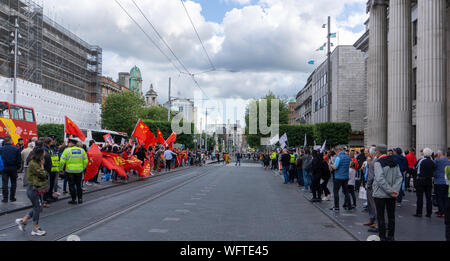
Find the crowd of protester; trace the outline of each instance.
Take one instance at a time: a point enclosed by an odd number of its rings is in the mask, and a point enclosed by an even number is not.
[[[361,207],[363,212],[368,213],[368,222],[364,224],[369,232],[377,233],[382,241],[395,241],[395,209],[402,206],[402,202],[405,197],[411,198],[415,196],[416,204],[415,213],[410,214],[417,218],[422,218],[423,214],[424,196],[426,204],[425,217],[432,218],[433,204],[437,209],[435,217],[445,220],[446,234],[446,239],[450,241],[450,192],[448,180],[450,179],[450,150],[446,152],[440,151],[433,152],[430,148],[423,149],[417,157],[414,148],[404,152],[399,148],[388,149],[386,145],[376,145],[360,150],[352,150],[342,145],[326,151],[299,148],[281,149],[258,153],[248,154],[249,159],[259,160],[264,169],[279,170],[284,177],[284,184],[295,183],[304,191],[312,194],[311,202],[316,203],[333,200],[335,205],[330,210],[338,212],[342,208],[348,211]],[[357,197],[366,202],[361,206],[357,206]],[[343,205],[340,198],[344,194]],[[385,216],[385,212],[387,216],[387,223]]]

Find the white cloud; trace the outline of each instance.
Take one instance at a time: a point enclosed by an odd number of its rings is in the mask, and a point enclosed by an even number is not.
[[[250,0],[224,0],[236,2],[244,6],[227,12],[221,24],[206,21],[201,13],[209,10],[203,10],[200,4],[190,1],[184,2],[211,58],[219,71],[214,73],[197,75],[198,82],[210,97],[247,99],[261,97],[270,90],[280,95],[293,96],[302,88],[309,74],[315,68],[307,63],[312,57],[318,62],[323,61],[325,52],[319,53],[314,51],[326,41],[326,29],[322,29],[322,24],[326,22],[328,14],[332,17],[332,31],[339,31],[339,44],[353,44],[363,32],[353,33],[348,29],[363,23],[366,17],[365,10],[352,14],[344,21],[337,22],[334,18],[343,12],[345,4],[360,3],[362,0],[261,0],[252,6]],[[90,43],[100,45],[103,49],[103,68],[104,74],[116,79],[118,72],[129,71],[132,66],[136,65],[141,68],[144,80],[144,92],[148,90],[152,82],[160,96],[160,103],[167,101],[167,92],[168,78],[172,76],[175,93],[190,98],[194,90],[198,90],[190,78],[176,71],[163,55],[150,42],[113,0],[67,0],[62,3],[57,0],[46,0],[44,8],[48,12],[48,6],[55,6],[54,12],[64,19],[63,25],[69,24],[71,28],[76,28],[75,33]],[[180,2],[163,0],[135,0],[177,56],[191,72],[201,72],[211,68]],[[148,33],[175,62],[169,51],[158,38],[151,28],[130,0],[120,0],[121,4],[132,14]]]

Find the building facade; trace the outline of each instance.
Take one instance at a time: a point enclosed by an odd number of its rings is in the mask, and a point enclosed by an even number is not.
[[[352,46],[342,45],[344,46],[337,46],[331,55],[331,64],[332,74],[331,85],[332,101],[331,105],[328,101],[328,65],[326,61],[319,65],[316,69],[310,76],[304,89],[300,91],[297,97],[298,102],[297,106],[298,118],[299,123],[312,124],[328,122],[328,106],[331,106],[331,117],[331,122],[350,122],[353,131],[362,132],[364,129],[364,120],[366,113],[365,106],[367,97],[364,79],[364,53]],[[312,107],[310,112],[310,105]]]
[[[99,80],[100,85],[102,90],[102,104],[105,104],[106,100],[108,96],[114,93],[118,93],[130,91],[127,88],[119,83],[115,82],[112,78],[108,77],[101,76]]]
[[[156,91],[154,90],[153,85],[154,84],[151,84],[150,89],[146,94],[145,97],[146,106],[148,107],[152,107],[159,106],[159,103],[157,99],[158,95]]]
[[[130,73],[129,84],[129,88],[130,90],[140,94],[143,95],[142,86],[143,78],[142,80],[142,75],[140,69],[136,66],[135,66],[131,69]]]
[[[312,74],[308,79],[308,80],[304,88],[297,94],[296,99],[296,123],[299,124],[311,124],[312,122]]]
[[[296,110],[295,112],[296,106],[296,100],[297,99],[293,98],[291,100],[290,98],[288,105],[289,113],[288,118],[289,116],[289,124],[296,124]]]
[[[444,150],[450,146],[450,131],[448,127],[450,123],[450,64],[447,59],[450,55],[450,14],[449,1],[443,0],[372,0],[367,2],[367,11],[370,15],[365,39],[360,39],[359,43],[363,50],[364,42],[368,42],[367,59],[367,90],[368,94],[367,115],[367,145],[384,143],[391,147],[399,147],[405,149],[414,147],[418,150],[428,147],[435,151]]]
[[[121,85],[125,86],[128,89],[130,89],[129,85],[130,83],[130,73],[128,72],[120,72],[119,75],[118,83]]]
[[[164,103],[164,107],[170,110],[183,114],[184,120],[182,121],[191,122],[195,122],[196,120],[196,109],[194,105],[194,101],[189,99],[185,99],[178,98],[171,100],[171,108],[169,108],[169,102]]]
[[[41,85],[18,79],[17,81],[16,98],[17,104],[33,107],[35,111],[36,119],[37,124],[51,123],[52,124],[64,124],[65,120],[66,115],[77,124],[81,129],[101,129],[101,104],[97,103],[92,103],[78,99],[73,97],[49,90],[45,89]],[[11,78],[7,78],[0,76],[0,101],[12,101],[14,80]]]
[[[101,89],[97,78],[102,74],[102,49],[98,46],[90,45],[51,19],[43,15],[43,8],[30,0],[1,0],[0,5],[0,75],[7,78],[12,78],[14,74],[14,49],[10,44],[14,40],[15,22],[17,18],[19,35],[18,42],[17,77],[35,84],[40,84],[45,89],[93,103],[101,103],[102,99]]]

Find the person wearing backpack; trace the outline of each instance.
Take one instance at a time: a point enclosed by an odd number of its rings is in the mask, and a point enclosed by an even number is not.
[[[431,217],[432,213],[432,194],[433,176],[436,169],[436,164],[431,158],[432,153],[433,153],[431,149],[427,148],[423,150],[424,156],[417,164],[416,194],[417,196],[417,205],[415,217],[422,217],[423,203],[423,197],[425,193],[425,195],[427,212],[426,217]]]
[[[307,191],[310,189],[312,176],[311,169],[312,171],[312,161],[313,159],[311,155],[310,156],[310,152],[307,148],[305,151],[305,155],[302,157],[303,165],[303,170],[304,184],[304,188],[303,190]]]

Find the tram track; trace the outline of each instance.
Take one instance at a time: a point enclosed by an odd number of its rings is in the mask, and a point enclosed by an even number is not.
[[[78,235],[102,224],[110,221],[137,208],[142,206],[155,200],[161,197],[177,190],[203,177],[209,173],[212,169],[208,169],[196,175],[177,185],[168,188],[148,198],[142,199],[130,205],[125,207],[119,208],[103,216],[92,221],[87,224],[72,230],[68,233],[67,232],[61,235],[56,236],[56,238],[52,241],[66,241],[69,236],[74,235]]]
[[[103,223],[102,220],[108,218],[109,221],[112,216],[118,216],[119,213],[123,214],[127,211],[149,202],[169,193],[190,183],[206,175],[213,168],[210,167],[198,174],[181,172],[170,175],[165,175],[157,176],[151,179],[140,181],[145,183],[131,183],[123,185],[125,186],[132,186],[124,190],[120,190],[111,194],[106,194],[97,198],[86,201],[82,205],[78,205],[73,207],[60,209],[45,215],[41,215],[41,220],[74,210],[96,204],[104,200],[115,198],[130,192],[137,192],[145,190],[150,186],[171,182],[175,179],[181,177],[191,174],[193,177],[189,178],[185,181],[177,185],[168,188],[150,197],[151,198],[145,197],[130,205],[116,209],[90,223],[95,224]],[[44,240],[57,241],[62,239],[80,230],[84,230],[88,225],[75,229],[69,234],[56,236],[56,239],[52,239],[44,238]],[[0,232],[4,233],[10,230],[18,229],[16,224],[12,224],[0,228]],[[93,197],[96,193],[106,192],[103,190],[90,192],[89,197]],[[120,188],[120,186],[115,187],[116,188]]]

